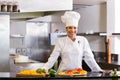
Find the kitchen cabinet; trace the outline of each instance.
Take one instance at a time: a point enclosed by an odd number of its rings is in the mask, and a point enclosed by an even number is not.
[[[21,12],[39,12],[52,11],[67,10],[72,10],[72,2],[73,4],[72,0],[51,0],[53,1],[45,0],[30,0],[32,1],[26,0],[15,0],[15,1],[13,0],[13,2],[11,1],[14,5],[15,2],[17,2],[18,8],[20,13]]]
[[[53,11],[68,10],[72,10],[73,5],[73,1],[71,0],[52,0],[51,2],[48,0],[34,0],[36,1],[32,0],[31,1],[27,0],[8,0],[10,1],[6,0],[1,0],[1,5],[0,9],[1,7],[0,11],[3,12],[38,12]],[[4,7],[2,7],[2,4],[4,4]],[[53,4],[50,4],[51,3]],[[10,5],[7,5],[8,4]]]

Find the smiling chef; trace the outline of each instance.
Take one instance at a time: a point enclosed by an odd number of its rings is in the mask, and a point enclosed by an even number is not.
[[[66,28],[67,36],[65,37],[60,37],[57,41],[53,51],[48,59],[48,60],[42,68],[46,69],[47,70],[53,67],[54,64],[60,55],[61,59],[61,62],[58,69],[58,72],[66,70],[69,70],[77,68],[82,68],[82,61],[83,59],[90,68],[92,70],[90,71],[99,72],[103,71],[96,62],[94,58],[94,56],[90,48],[88,41],[85,37],[81,36],[77,36],[78,29],[78,25],[80,17],[81,17],[79,13],[74,11],[66,11],[61,17],[62,22],[66,25],[65,28]]]

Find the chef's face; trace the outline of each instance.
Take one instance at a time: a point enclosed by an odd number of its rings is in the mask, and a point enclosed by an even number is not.
[[[76,37],[76,33],[77,35],[78,28],[74,26],[67,26],[66,29],[68,36],[69,37],[72,39],[75,39]]]

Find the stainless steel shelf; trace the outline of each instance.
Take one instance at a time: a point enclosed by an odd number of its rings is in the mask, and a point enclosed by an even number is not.
[[[120,35],[120,33],[112,33],[112,35]]]
[[[108,33],[102,32],[96,32],[94,33],[79,33],[76,35],[88,36],[105,36],[106,38],[107,34]]]
[[[19,34],[13,34],[15,35],[10,35],[10,38],[24,38],[24,36]]]

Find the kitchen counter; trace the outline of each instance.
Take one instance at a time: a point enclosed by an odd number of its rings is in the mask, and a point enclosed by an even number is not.
[[[10,77],[16,77],[16,74],[22,70],[30,69],[31,70],[35,70],[42,67],[44,64],[44,63],[38,61],[32,60],[30,59],[24,62],[19,61],[21,62],[19,62],[15,61],[15,58],[19,56],[13,55],[11,56],[10,54]]]
[[[42,79],[45,80],[43,79],[48,80],[54,79],[54,80],[58,79],[56,80],[60,79],[59,80],[63,79],[66,80],[70,79],[74,80],[72,79],[85,80],[119,80],[120,78],[120,76],[116,77],[111,77],[113,76],[104,75],[103,73],[91,72],[87,72],[89,73],[85,76],[71,76],[73,77],[67,76],[62,76],[48,77],[36,77],[38,78],[34,77],[29,78],[25,77],[11,77],[12,80],[15,79],[25,79],[23,78],[27,79],[31,79],[40,80]]]
[[[120,64],[116,61],[114,61],[110,63],[108,63],[104,61],[99,61],[101,62],[97,62],[100,67],[105,70],[112,70],[116,68],[116,69],[120,71]]]
[[[104,73],[92,72],[87,72],[89,73],[85,76],[79,76],[73,77],[75,76],[71,77],[67,76],[62,77],[58,76],[54,77],[44,77],[48,79],[48,78],[51,79],[56,79],[54,78],[61,79],[78,79],[81,80],[79,79],[83,80],[87,80],[85,79],[89,80],[87,79],[95,80],[99,80],[97,79],[101,80],[105,80],[109,79],[110,80],[114,78],[120,78],[120,76],[116,77],[113,77],[109,75],[104,75]]]
[[[37,61],[34,61],[30,60],[30,62],[22,62],[24,63],[20,62],[16,62],[14,61],[14,57],[11,57],[10,60],[10,77],[12,80],[17,78],[18,80],[19,78],[22,79],[20,77],[16,77],[16,74],[22,70],[29,69],[36,70],[36,69],[41,67],[45,64]],[[99,77],[99,80],[112,80],[113,77],[110,75],[109,76],[102,73],[92,72],[87,72],[89,73],[85,76],[78,76],[74,77],[64,76],[48,77],[40,78],[35,78],[38,79],[56,79],[54,80],[59,79],[67,79],[65,80],[69,79],[73,79],[86,80],[90,79],[93,80],[98,80]],[[119,74],[118,78],[120,78],[120,73],[118,70]],[[104,67],[103,64],[102,66]],[[30,79],[32,79],[31,77]],[[100,65],[100,62],[99,63]]]

